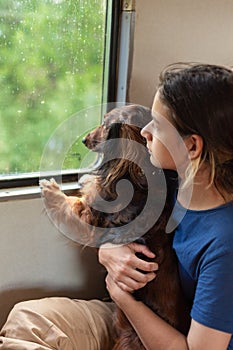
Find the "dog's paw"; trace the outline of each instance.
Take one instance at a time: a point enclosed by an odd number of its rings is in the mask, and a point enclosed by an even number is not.
[[[59,186],[53,178],[52,178],[49,180],[44,179],[40,180],[39,184],[41,189],[44,190],[42,189],[56,190],[60,190],[60,187]]]
[[[40,180],[39,184],[41,189],[42,196],[46,198],[56,195],[62,194],[61,190],[59,186],[53,178],[49,180],[44,179]]]

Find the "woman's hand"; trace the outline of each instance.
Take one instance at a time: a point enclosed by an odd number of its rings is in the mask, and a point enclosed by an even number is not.
[[[133,300],[133,298],[131,294],[121,289],[115,281],[111,278],[109,274],[107,274],[107,276],[105,280],[106,284],[106,287],[112,300],[121,308],[124,308],[124,304],[127,303],[128,303]]]
[[[156,276],[155,271],[158,270],[158,264],[153,262],[148,262],[141,259],[136,256],[135,253],[141,253],[150,258],[155,258],[155,255],[144,245],[139,244],[135,243],[131,243],[127,245],[115,245],[107,243],[101,246],[99,250],[99,260],[102,265],[104,265],[108,272],[109,276],[116,284],[121,289],[126,292],[132,292],[145,286],[149,281],[153,280]],[[137,270],[148,272],[145,274]]]

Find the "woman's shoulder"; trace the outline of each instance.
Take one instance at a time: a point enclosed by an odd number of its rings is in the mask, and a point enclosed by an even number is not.
[[[212,256],[213,257],[217,257],[225,255],[231,255],[231,259],[233,256],[233,203],[228,203],[221,206],[210,210],[206,217],[203,221],[202,227],[203,237],[207,237],[204,240],[207,246],[208,257]]]
[[[195,251],[197,255],[204,256],[218,256],[224,254],[233,253],[233,203],[229,203],[218,207],[207,210],[199,211],[187,210],[182,220],[179,224],[176,231],[174,239],[174,245],[176,249],[186,247],[185,251]]]

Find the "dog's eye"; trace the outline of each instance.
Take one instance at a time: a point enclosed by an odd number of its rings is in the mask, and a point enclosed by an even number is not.
[[[105,122],[101,125],[103,126],[103,130],[105,130],[105,132],[108,128],[108,126]]]

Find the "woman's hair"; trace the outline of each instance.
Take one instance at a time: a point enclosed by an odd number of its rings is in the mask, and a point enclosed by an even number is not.
[[[181,136],[184,137],[193,134],[201,135],[204,144],[202,153],[199,159],[191,164],[192,170],[187,168],[186,180],[192,180],[196,173],[201,163],[208,162],[211,170],[210,179],[210,184],[214,183],[218,189],[232,192],[233,188],[233,70],[228,67],[206,64],[175,64],[167,67],[160,75],[159,95],[162,102],[168,107],[171,112],[171,117],[174,124]]]

